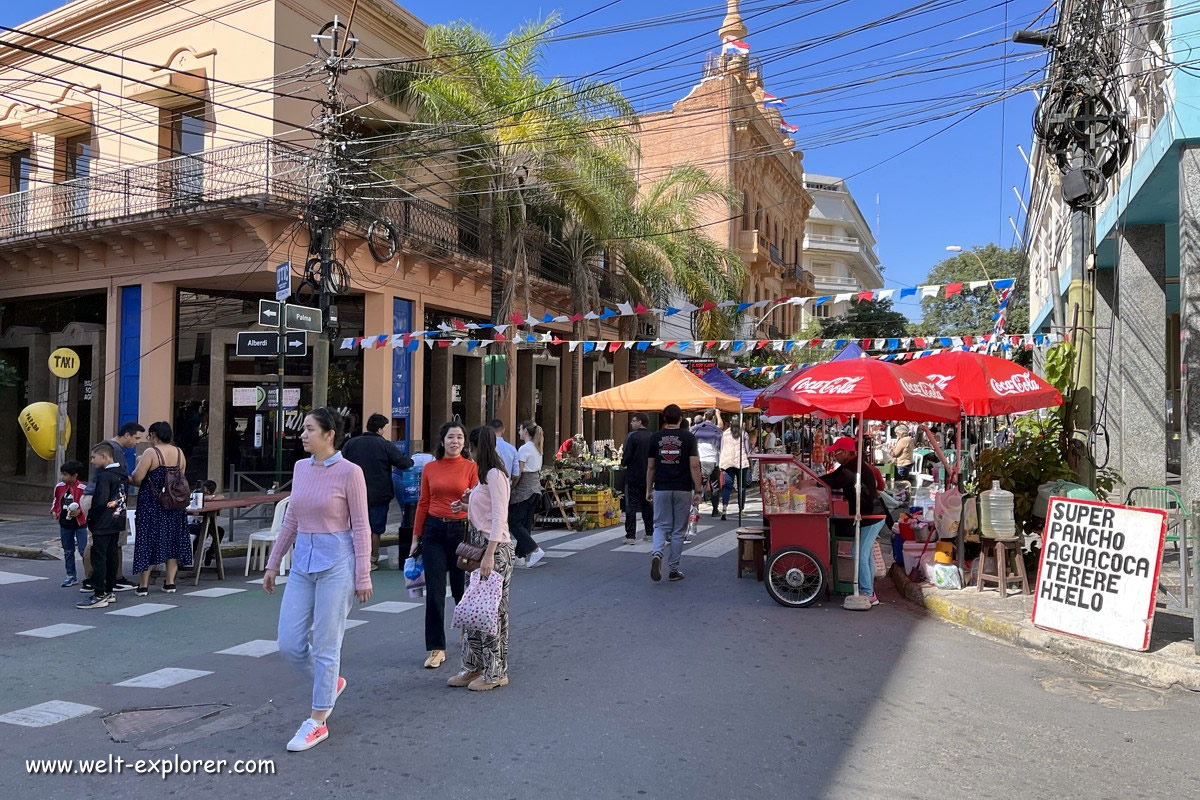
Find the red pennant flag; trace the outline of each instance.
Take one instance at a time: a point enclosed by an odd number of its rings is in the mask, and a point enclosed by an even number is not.
[[[614,353],[618,351],[622,346],[622,342],[618,341],[614,341],[609,343],[608,350],[609,353]]]
[[[569,322],[576,323],[584,319],[584,315],[581,313],[577,313],[569,316]]]
[[[564,340],[561,339],[556,336],[552,339],[552,344],[556,345],[560,345],[564,343]]]
[[[820,347],[823,341],[823,340],[818,338],[814,338],[811,342],[811,347]]]
[[[669,341],[665,343],[665,349],[669,349],[677,345],[679,343],[676,341]]]
[[[716,347],[718,343],[716,340],[713,340],[705,342],[706,347],[711,348]]]
[[[920,337],[915,337],[913,341],[915,346],[920,349],[924,349],[926,346],[926,342],[924,338]]]
[[[455,319],[453,322],[454,328],[459,331],[466,330],[466,325],[461,320]]]
[[[717,308],[717,304],[711,301],[707,301],[696,311],[701,312],[706,312],[711,311]]]
[[[755,349],[761,349],[765,347],[769,344],[769,340],[758,340]]]
[[[520,314],[514,313],[510,316],[510,320],[513,325],[519,326],[525,323],[525,319]]]
[[[501,342],[507,341],[506,336],[502,333],[497,332],[494,337],[494,341]]]
[[[869,301],[873,300],[874,296],[874,291],[865,291],[858,294],[858,301]]]
[[[971,336],[963,336],[963,341],[964,345],[968,346],[972,346],[974,342],[975,337]]]
[[[649,313],[649,309],[644,306],[640,301],[636,305],[634,310],[635,314],[641,315]]]
[[[861,347],[865,350],[871,349],[873,340],[865,338],[861,340]]]
[[[437,342],[438,346],[443,348],[451,346],[452,342],[448,340],[441,340]]]
[[[354,345],[355,347],[359,347],[363,341],[363,337],[356,337],[354,341]]]
[[[948,299],[961,292],[963,288],[963,282],[949,283],[945,287],[945,298]]]
[[[411,344],[413,336],[409,333],[403,333],[403,343],[406,348]]]
[[[1015,346],[1021,344],[1022,337],[1018,335],[1013,335],[1010,340],[1012,345]]]

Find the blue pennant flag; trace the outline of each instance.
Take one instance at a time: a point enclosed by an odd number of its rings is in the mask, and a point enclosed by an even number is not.
[[[583,343],[583,351],[585,354],[591,352],[595,350],[596,346],[595,342],[588,341]]]
[[[636,345],[636,349],[643,352],[647,350],[650,346],[650,342],[646,341],[639,341]]]
[[[824,296],[818,297],[815,301],[814,306],[819,306],[824,304],[828,302],[832,299],[832,296]]]
[[[480,344],[480,340],[467,340],[467,351],[468,353],[472,351],[477,348]]]
[[[998,280],[994,282],[994,287],[999,290],[1007,289],[1013,286],[1015,282],[1015,279],[1010,278],[1008,279],[1004,279]]]
[[[546,312],[543,317],[542,320],[543,323],[550,323],[554,321],[554,315],[548,312]]]
[[[494,328],[494,324],[490,323],[482,323],[478,324],[478,329],[490,329]]]
[[[753,303],[748,303],[744,302],[738,304],[736,308],[736,313],[741,313],[745,311],[753,305]]]
[[[1045,334],[1036,334],[1034,338],[1037,345],[1043,345],[1045,342]]]
[[[414,339],[408,344],[407,351],[410,353],[415,352],[420,346],[420,341]]]
[[[746,342],[742,340],[738,340],[733,343],[732,350],[732,354],[738,354],[745,346]]]
[[[900,290],[899,299],[902,300],[906,298],[914,296],[918,293],[916,288],[903,288]]]
[[[942,347],[950,347],[952,343],[950,338],[946,337],[942,337],[938,340]]]
[[[539,341],[539,337],[532,334],[528,334],[526,338],[526,343],[535,343]]]
[[[1000,317],[1000,313],[996,313],[991,317],[991,321],[995,322]]]
[[[664,316],[672,316],[681,312],[681,309],[676,308],[671,306],[667,306],[665,310]]]
[[[840,339],[835,342],[835,349],[842,350],[847,344],[847,340],[843,339]]]
[[[785,345],[784,351],[785,353],[790,352],[790,350],[798,343],[794,340],[788,339]]]
[[[892,350],[897,350],[899,347],[899,338],[889,338],[887,341],[887,349]]]
[[[600,316],[600,319],[608,319],[614,317],[619,316],[617,312],[606,306]]]
[[[679,342],[678,345],[679,352],[683,353],[687,351],[687,349],[691,347],[692,342]]]

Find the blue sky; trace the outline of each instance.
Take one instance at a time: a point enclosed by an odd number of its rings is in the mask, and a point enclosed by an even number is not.
[[[797,126],[806,172],[847,177],[854,195],[876,233],[888,288],[917,285],[950,245],[1013,244],[1015,237],[1007,217],[1022,223],[1022,209],[1011,187],[1024,188],[1027,169],[1016,145],[1028,149],[1033,96],[1027,89],[1001,101],[1000,90],[1036,82],[1042,53],[1003,42],[1046,10],[1042,0],[741,0],[753,57],[762,59],[766,91],[789,100],[784,118]],[[562,0],[548,4],[411,0],[402,4],[429,24],[463,19],[500,36],[527,20],[558,10],[564,22],[546,53],[546,74],[597,77],[617,82],[642,112],[664,108],[684,95],[699,76],[705,54],[718,48],[717,29],[725,13],[722,0],[660,0],[653,4],[628,0]],[[12,27],[61,4],[34,0],[0,8],[0,21]],[[917,305],[910,301],[899,310],[918,317]],[[616,26],[634,26],[634,30],[612,31]]]

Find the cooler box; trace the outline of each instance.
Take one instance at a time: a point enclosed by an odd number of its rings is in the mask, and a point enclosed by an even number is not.
[[[933,563],[937,545],[936,543],[913,542],[905,541],[903,545],[904,567],[906,573],[910,573],[919,563]],[[924,556],[921,555],[924,550]]]

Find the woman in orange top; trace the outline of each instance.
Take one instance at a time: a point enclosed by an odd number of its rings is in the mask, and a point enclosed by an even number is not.
[[[466,537],[467,517],[464,495],[479,482],[477,466],[465,456],[466,432],[461,422],[453,421],[444,424],[439,432],[436,459],[425,466],[422,471],[420,495],[414,522],[414,553],[419,553],[423,558],[426,587],[425,640],[429,653],[424,663],[426,669],[438,668],[445,660],[446,637],[444,623],[446,584],[448,574],[451,592],[456,602],[461,600],[465,586],[465,573],[457,567],[456,548]]]

